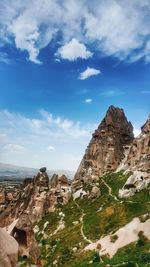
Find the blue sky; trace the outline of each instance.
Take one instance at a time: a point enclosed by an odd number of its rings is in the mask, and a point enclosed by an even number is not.
[[[69,0],[58,1],[44,0],[21,1],[2,0],[1,4],[0,17],[0,137],[0,162],[35,167],[45,165],[50,169],[65,169],[76,170],[93,131],[105,114],[110,104],[124,108],[126,115],[134,126],[136,135],[150,113],[150,34],[149,30],[150,22],[150,1],[121,1],[101,1],[93,0],[91,5],[89,0]]]

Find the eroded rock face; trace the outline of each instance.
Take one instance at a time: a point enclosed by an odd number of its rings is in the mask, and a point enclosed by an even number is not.
[[[127,156],[125,161],[122,165],[120,169],[125,170],[125,172],[132,172],[131,176],[128,179],[126,183],[123,188],[119,191],[119,196],[122,197],[129,197],[142,190],[147,187],[150,182],[150,116],[142,128],[141,126],[141,134],[136,138],[134,140],[130,148]]]
[[[0,228],[0,267],[15,267],[17,266],[18,252],[18,244],[16,240],[11,236],[3,229]]]
[[[50,182],[50,186],[53,188],[57,187],[57,186],[59,182],[59,176],[57,174],[53,174],[53,176],[51,178]]]
[[[54,212],[55,208],[58,203],[63,204],[61,205],[67,204],[71,197],[70,185],[69,185],[67,177],[63,175],[59,178],[57,183],[54,183],[54,187],[49,187],[49,178],[44,168],[40,172],[32,179],[26,179],[23,183],[19,192],[19,196],[14,203],[14,201],[11,194],[6,195],[6,193],[1,190],[0,197],[1,204],[8,202],[7,203],[6,208],[0,215],[0,226],[5,227],[10,234],[16,239],[19,245],[19,255],[26,257],[31,257],[34,263],[38,266],[40,266],[39,259],[39,250],[37,244],[35,240],[33,228],[33,224],[41,219],[46,214],[50,212]]]
[[[114,106],[110,106],[107,112],[105,117],[94,133],[92,138],[87,148],[84,156],[79,167],[75,176],[73,184],[73,188],[83,182],[87,183],[90,180],[96,181],[101,176],[107,172],[116,170],[116,169],[120,163],[124,156],[124,147],[130,145],[133,140],[133,128],[131,123],[127,121],[123,109],[115,108]]]
[[[51,176],[50,184],[51,188],[53,188],[63,186],[69,186],[69,182],[68,179],[64,174],[60,176],[56,174],[53,174],[52,178]]]
[[[46,169],[44,166],[43,168],[41,168],[39,173],[38,173],[36,177],[35,175],[34,181],[34,185],[39,188],[39,192],[40,191],[48,190],[49,188],[49,179],[48,175],[46,171]]]
[[[149,117],[145,124],[141,127],[141,134],[136,138],[134,140],[129,152],[126,163],[128,167],[131,171],[137,170],[141,171],[140,170],[148,172],[150,172],[150,117]]]
[[[61,185],[62,186],[68,186],[69,184],[69,182],[66,176],[64,174],[59,177],[59,182]]]
[[[17,222],[12,230],[11,235],[15,238],[18,243],[19,247],[19,255],[24,257],[28,257],[30,256],[33,260],[36,265],[39,261],[40,252],[36,241],[34,235],[33,227],[31,222],[28,216],[24,214],[25,215],[20,216],[19,220]]]

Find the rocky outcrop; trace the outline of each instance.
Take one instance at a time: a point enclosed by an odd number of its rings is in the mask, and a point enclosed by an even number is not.
[[[110,106],[107,112],[105,117],[94,133],[79,167],[75,176],[74,181],[72,184],[72,188],[78,188],[82,183],[86,183],[89,181],[98,181],[99,177],[110,171],[115,171],[123,158],[124,158],[124,153],[125,147],[130,145],[133,140],[133,128],[131,123],[127,121],[126,117],[124,113],[123,109],[115,108],[114,106]]]
[[[90,194],[89,198],[92,199],[98,198],[101,194],[99,187],[95,186],[93,186],[91,191]]]
[[[46,167],[40,169],[39,173],[32,179],[29,178],[25,179],[19,191],[18,197],[14,203],[13,196],[10,192],[0,191],[0,204],[3,205],[3,203],[7,204],[5,208],[0,215],[0,226],[5,227],[10,234],[16,239],[19,245],[19,255],[32,258],[33,262],[38,266],[39,262],[39,250],[37,244],[35,240],[33,228],[33,224],[41,219],[45,215],[50,212],[54,212],[55,208],[58,203],[62,205],[67,204],[71,197],[71,192],[69,183],[67,177],[63,175],[59,177],[55,176],[52,183],[49,187],[49,178],[46,171]]]
[[[69,182],[66,176],[64,174],[59,177],[59,182],[61,185],[62,186],[68,186],[69,184]]]
[[[23,257],[29,257],[29,255],[35,264],[39,263],[39,259],[40,253],[37,242],[36,241],[34,235],[33,227],[31,222],[28,216],[24,214],[25,215],[20,216],[19,220],[17,220],[11,232],[11,235],[15,238],[18,243],[19,247],[19,255]]]
[[[150,182],[150,117],[149,117],[145,124],[141,128],[141,134],[136,138],[134,140],[130,148],[127,156],[126,159],[122,165],[121,163],[121,168],[119,167],[120,170],[124,170],[127,174],[127,172],[131,172],[132,173],[126,182],[124,186],[119,192],[119,196],[122,197],[128,197],[133,195],[137,192],[138,192],[147,187]]]
[[[19,198],[19,194],[21,190],[21,182],[16,181],[12,181],[6,182],[8,181],[3,181],[0,185],[0,213],[4,212],[9,204],[14,205],[17,201]]]
[[[55,188],[59,186],[60,187],[61,185],[61,187],[65,186],[69,186],[70,183],[69,183],[68,179],[64,174],[60,176],[57,174],[53,174],[52,178],[51,176],[50,184],[51,188]]]
[[[0,267],[15,267],[17,266],[18,252],[18,244],[14,238],[8,234],[5,230],[0,228]]]
[[[130,149],[127,159],[126,163],[125,163],[127,167],[130,171],[136,171],[138,170],[144,172],[150,172],[150,117],[149,117],[145,124],[141,127],[141,134],[136,138],[134,140]]]
[[[33,182],[35,186],[36,186],[39,191],[44,191],[49,189],[49,179],[48,175],[46,171],[46,168],[44,167],[43,166],[40,170],[40,172],[35,177]]]
[[[18,218],[23,214],[27,214],[32,223],[33,223],[41,219],[45,214],[49,212],[53,212],[57,203],[67,204],[71,196],[71,192],[70,185],[66,176],[64,175],[59,176],[54,174],[49,185],[49,178],[46,171],[46,167],[42,167],[39,172],[33,179],[29,178],[25,179],[19,191],[18,197],[14,203],[12,193],[6,193],[2,191],[0,193],[0,203],[2,208],[5,201],[5,209],[2,209],[0,216],[0,226],[3,227],[11,224],[14,220]]]
[[[59,176],[57,174],[53,174],[53,176],[51,178],[50,182],[50,186],[53,188],[57,187],[57,186],[59,182]]]

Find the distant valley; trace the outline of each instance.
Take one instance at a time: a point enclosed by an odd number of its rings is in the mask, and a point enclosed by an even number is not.
[[[32,168],[19,166],[8,164],[6,164],[0,163],[0,180],[7,179],[11,179],[9,180],[16,179],[23,179],[27,177],[32,177],[37,174],[38,170],[37,168]],[[47,172],[50,177],[55,173],[61,175],[61,174],[65,174],[69,179],[73,179],[74,173],[73,171],[67,170],[48,170]],[[39,167],[41,167],[40,165]]]

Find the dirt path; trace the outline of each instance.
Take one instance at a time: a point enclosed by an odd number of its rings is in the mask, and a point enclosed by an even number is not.
[[[81,229],[80,227],[81,234],[83,238],[86,242],[90,244],[93,243],[92,241],[85,236],[83,229],[83,220],[85,215],[84,211],[79,205],[76,201],[75,199],[74,201],[75,205],[80,209],[81,213],[80,221],[81,223]]]
[[[126,200],[128,199],[120,200],[116,197],[118,196],[113,195],[112,192],[112,188],[102,179],[101,179],[104,184],[108,189],[109,191],[109,195],[117,201],[119,201],[121,203],[127,202],[130,203],[138,203],[138,201]]]
[[[122,262],[123,263],[115,264],[115,265],[111,265],[111,266],[118,267],[128,264],[129,262]],[[134,262],[134,261],[130,261],[130,263],[134,263],[136,265],[136,267],[139,267],[138,263]],[[109,264],[108,266],[110,266]],[[106,265],[107,266],[107,265]]]
[[[117,201],[119,201],[119,200],[116,196],[112,194],[112,188],[102,179],[101,179],[104,184],[108,189],[109,191],[109,195]]]

